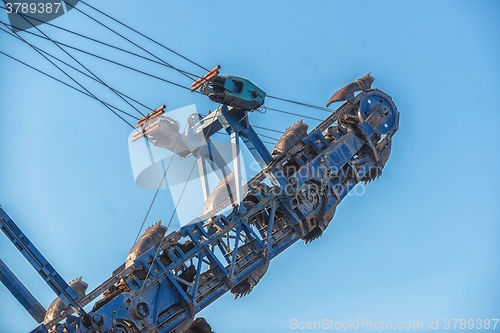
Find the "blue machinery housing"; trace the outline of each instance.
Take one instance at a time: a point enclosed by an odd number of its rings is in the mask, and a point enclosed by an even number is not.
[[[247,79],[214,74],[199,82],[200,91],[223,105],[203,119],[193,121],[186,132],[180,134],[174,120],[156,113],[154,118],[143,120],[141,135],[153,143],[180,154],[189,154],[212,163],[212,168],[222,171],[221,185],[229,190],[229,196],[206,192],[208,212],[196,222],[165,235],[167,228],[158,223],[148,229],[130,251],[126,263],[116,270],[113,275],[90,293],[85,293],[86,285],[81,279],[66,283],[4,211],[0,207],[0,227],[55,292],[58,297],[46,311],[0,260],[0,279],[39,324],[32,333],[124,333],[211,332],[194,317],[199,312],[228,291],[239,297],[248,294],[264,275],[272,259],[300,239],[307,243],[321,236],[334,216],[336,207],[358,182],[369,182],[380,175],[390,155],[392,138],[398,128],[399,114],[390,96],[370,86],[374,79],[368,74],[339,90],[329,102],[343,100],[343,104],[315,128],[308,132],[308,126],[301,121],[286,130],[272,152],[268,151],[250,124],[247,114],[264,104],[265,93]],[[231,136],[233,155],[238,156],[241,138],[263,170],[246,184],[241,184],[240,161],[236,157],[232,172],[220,163],[218,154],[210,144],[210,136],[223,128]],[[233,207],[224,215],[217,209],[224,200]],[[85,311],[84,306],[97,299],[91,310]],[[171,142],[160,142],[159,138],[167,138]],[[206,142],[196,146],[191,142]]]

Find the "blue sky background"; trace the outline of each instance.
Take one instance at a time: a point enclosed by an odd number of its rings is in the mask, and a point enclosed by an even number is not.
[[[322,106],[337,89],[371,70],[375,86],[392,96],[401,113],[400,129],[394,138],[392,155],[381,178],[368,185],[362,195],[350,195],[339,206],[334,220],[321,239],[305,246],[299,242],[272,261],[268,272],[251,294],[234,302],[229,293],[202,312],[216,333],[249,332],[290,332],[290,320],[307,321],[365,319],[374,322],[426,322],[439,320],[440,329],[447,318],[482,319],[500,318],[500,190],[499,111],[500,71],[500,1],[299,1],[205,2],[108,0],[90,3],[208,68],[221,64],[223,73],[238,75],[250,79],[269,94]],[[92,290],[122,264],[138,232],[155,191],[135,186],[126,143],[131,129],[100,104],[0,54],[0,203],[66,280],[82,276]],[[112,86],[153,107],[166,103],[168,111],[194,103],[201,112],[218,107],[206,98],[72,51],[75,56]],[[55,296],[7,239],[0,235],[0,256],[47,308]],[[47,26],[40,26],[50,37],[105,55],[188,86],[190,81],[172,71],[107,50]],[[27,333],[37,325],[2,285],[0,289],[0,333]],[[134,47],[73,10],[53,23],[135,51]],[[26,45],[0,31],[0,50],[67,80]],[[158,56],[183,69],[203,74],[190,64],[118,26],[111,25]],[[252,124],[283,130],[301,118],[270,112],[251,115]],[[170,218],[174,206],[167,192],[162,191],[145,225]],[[324,119],[326,113],[268,99],[265,105]],[[104,88],[78,76],[82,83],[106,101],[127,107]],[[29,38],[38,45],[60,56],[52,45]],[[0,19],[6,23],[7,14],[0,12]],[[312,128],[318,122],[305,120]]]

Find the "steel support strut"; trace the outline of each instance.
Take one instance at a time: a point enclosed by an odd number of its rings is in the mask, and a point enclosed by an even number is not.
[[[84,320],[86,325],[90,326],[91,324],[90,318],[77,301],[77,295],[69,286],[65,281],[38,250],[34,245],[20,229],[4,210],[0,206],[0,228],[6,235],[9,239],[23,255],[43,279],[62,301],[66,305],[72,307],[77,314]]]
[[[38,301],[28,290],[22,283],[0,258],[0,280],[19,302],[30,314],[34,318],[37,323],[43,322],[45,316],[46,310]]]

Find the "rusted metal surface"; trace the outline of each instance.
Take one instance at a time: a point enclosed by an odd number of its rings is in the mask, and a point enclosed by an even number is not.
[[[219,70],[221,67],[222,66],[218,65],[213,68],[213,69],[209,71],[202,77],[192,83],[192,88],[189,90],[192,92],[196,90],[202,86],[205,82],[213,78],[219,74]]]

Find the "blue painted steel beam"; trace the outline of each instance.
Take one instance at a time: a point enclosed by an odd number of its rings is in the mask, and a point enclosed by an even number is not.
[[[86,315],[86,313],[76,300],[77,296],[76,294],[54,268],[50,264],[34,245],[20,229],[4,210],[0,206],[0,228],[34,268],[49,286],[63,302],[65,304],[70,306],[82,317]]]
[[[45,316],[46,310],[22,283],[0,258],[0,280],[12,294],[19,302],[29,313],[33,317],[37,323],[43,322]]]

